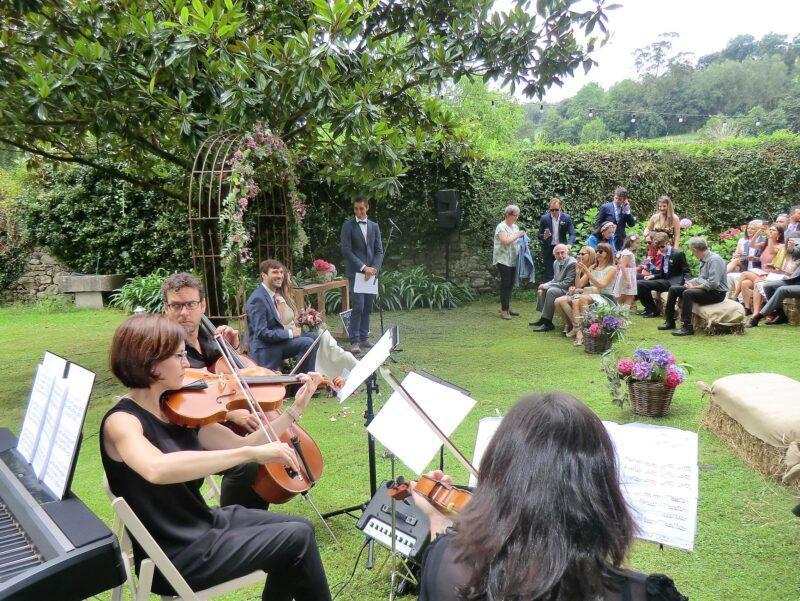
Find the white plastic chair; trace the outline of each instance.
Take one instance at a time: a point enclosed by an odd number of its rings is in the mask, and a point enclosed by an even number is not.
[[[106,493],[110,500],[115,517],[113,529],[120,541],[123,561],[132,598],[136,601],[148,601],[156,567],[176,592],[178,597],[161,595],[162,601],[171,600],[197,601],[211,599],[224,594],[265,581],[266,575],[265,571],[258,570],[242,577],[199,591],[193,591],[123,498],[114,496],[104,475],[103,483]],[[135,575],[132,544],[129,535],[135,539],[148,556],[141,564],[138,580]],[[122,586],[118,586],[112,593],[112,601],[122,601]]]

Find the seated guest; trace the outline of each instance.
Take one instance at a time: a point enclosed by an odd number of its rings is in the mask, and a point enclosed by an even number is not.
[[[780,251],[773,261],[771,265],[776,267],[777,269],[766,274],[765,278],[752,284],[749,280],[744,282],[743,287],[743,294],[745,300],[750,299],[752,304],[752,313],[756,314],[760,312],[762,307],[763,301],[768,299],[766,285],[779,283],[788,278],[795,272],[800,262],[798,260],[800,253],[796,252],[798,238],[792,238],[786,243],[785,248]]]
[[[590,235],[585,244],[596,250],[600,243],[606,243],[610,244],[614,253],[618,252],[615,234],[617,227],[613,222],[607,221],[602,224],[597,230]]]
[[[610,244],[600,243],[597,249],[597,260],[594,268],[589,268],[581,263],[576,263],[576,277],[581,277],[576,287],[584,289],[572,304],[572,323],[576,324],[574,330],[575,339],[574,346],[580,346],[583,342],[583,333],[580,327],[580,318],[590,304],[616,304],[613,294],[614,280],[616,276],[616,268],[613,251]]]
[[[537,326],[533,331],[543,332],[555,329],[552,322],[555,306],[555,300],[566,293],[568,289],[575,285],[575,269],[576,259],[568,255],[568,247],[564,244],[558,244],[553,251],[554,259],[552,269],[553,279],[539,286],[537,296],[537,308],[541,313],[540,319],[529,325]]]
[[[745,327],[756,327],[763,317],[773,314],[777,315],[773,320],[765,322],[769,325],[777,325],[788,321],[782,309],[783,301],[788,298],[800,298],[800,239],[791,237],[787,244],[787,253],[797,266],[792,274],[784,279],[763,283],[763,291],[768,303],[759,309],[754,309],[753,315]]]
[[[288,302],[280,292],[286,276],[286,270],[283,264],[278,261],[269,259],[261,262],[259,268],[262,282],[249,297],[246,305],[247,309],[250,356],[260,366],[278,371],[282,360],[293,356],[298,362],[318,336],[312,332],[303,333],[300,327],[287,327],[282,321],[288,314],[283,306]],[[316,349],[314,349],[298,368],[299,372],[309,372],[316,363]]]
[[[789,219],[785,229],[785,233],[788,239],[790,237],[796,237],[792,234],[798,233],[796,234],[800,235],[800,205],[796,205],[791,207],[788,213]]]
[[[662,254],[657,248],[654,242],[652,233],[645,236],[645,241],[647,253],[646,260],[641,263],[637,270],[637,280],[643,279],[647,276],[652,275],[656,270],[661,269]]]
[[[615,298],[619,304],[623,304],[629,306],[633,305],[636,298],[637,287],[635,253],[639,244],[639,236],[635,234],[628,235],[623,243],[623,247],[618,255],[617,260],[617,273],[614,281],[613,292]]]
[[[736,249],[733,256],[727,265],[727,272],[743,272],[753,268],[760,266],[759,256],[766,243],[764,236],[763,225],[763,221],[759,220],[753,220],[748,223],[744,236],[738,241]]]
[[[571,320],[572,318],[572,306],[583,290],[571,285],[567,290],[565,295],[558,297],[555,301],[555,313],[562,316],[565,324],[563,332],[565,336],[574,336],[575,327]],[[592,248],[588,246],[584,246],[578,253],[578,262],[591,269],[596,265],[596,251]],[[581,278],[581,286],[589,278],[584,274]]]
[[[760,267],[754,267],[741,274],[733,297],[738,298],[741,293],[747,314],[751,314],[751,303],[752,291],[756,282],[763,281],[768,274],[779,270],[780,262],[776,268],[774,264],[776,258],[784,249],[784,237],[783,228],[777,224],[772,224],[766,234],[767,243],[760,255]]]
[[[675,213],[673,202],[669,196],[663,195],[658,199],[657,206],[657,211],[650,217],[642,235],[646,236],[651,233],[660,232],[667,234],[673,247],[679,248],[680,244],[680,217]]]
[[[537,236],[541,243],[544,268],[543,281],[548,282],[553,279],[553,263],[555,255],[555,247],[560,244],[568,245],[567,252],[574,242],[576,235],[574,224],[570,216],[561,210],[561,200],[557,198],[551,198],[549,205],[549,212],[541,216]]]
[[[666,310],[666,322],[658,327],[659,330],[675,330],[675,309],[677,301],[681,299],[681,314],[683,322],[683,327],[671,333],[676,336],[694,335],[692,323],[692,310],[694,304],[704,305],[722,302],[727,294],[726,265],[723,259],[717,254],[709,250],[706,240],[700,237],[692,237],[689,241],[690,250],[695,257],[700,260],[700,269],[699,276],[690,280],[684,285],[674,285],[669,288]]]
[[[110,371],[129,391],[107,412],[100,425],[100,455],[111,492],[123,498],[193,590],[205,589],[262,569],[268,574],[261,601],[311,600],[329,601],[331,597],[312,525],[303,518],[235,505],[227,507],[208,507],[200,490],[203,478],[244,463],[279,464],[303,473],[294,449],[279,441],[269,442],[261,429],[244,437],[216,423],[194,429],[171,424],[163,410],[162,399],[165,392],[180,389],[188,365],[184,328],[157,314],[131,316],[117,328],[110,348]],[[305,405],[321,381],[319,374],[309,374],[295,396],[295,404]],[[175,593],[157,570],[153,582],[153,591],[163,595]],[[286,416],[272,421],[275,430],[281,432],[293,422]],[[134,543],[134,559],[138,567],[146,554]]]
[[[654,269],[652,273],[637,282],[637,298],[643,306],[642,316],[648,318],[658,317],[658,310],[652,295],[654,291],[659,293],[668,291],[671,286],[682,285],[686,278],[691,277],[691,272],[685,254],[681,251],[669,245],[668,236],[662,232],[652,234],[654,246],[663,257],[658,268]]]
[[[781,213],[776,217],[775,222],[776,224],[781,225],[784,229],[784,233],[789,223],[789,218],[788,213]]]
[[[420,574],[419,601],[501,600],[550,601],[687,601],[668,576],[648,575],[621,567],[631,547],[636,527],[621,489],[614,446],[600,419],[575,397],[561,391],[527,396],[516,403],[499,425],[481,460],[481,477],[470,501],[456,518],[445,515],[414,491],[414,504],[428,515],[432,542],[425,555]],[[437,470],[427,475],[450,485],[453,479]]]

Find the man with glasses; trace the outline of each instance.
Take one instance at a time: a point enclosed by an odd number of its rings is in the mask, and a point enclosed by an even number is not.
[[[662,232],[653,232],[651,236],[653,241],[653,246],[657,252],[661,254],[660,264],[654,263],[652,273],[637,281],[637,299],[643,306],[642,316],[648,318],[658,317],[658,311],[653,296],[654,291],[660,294],[669,291],[670,287],[683,285],[685,279],[691,277],[691,271],[684,252],[670,247],[668,234]]]
[[[541,216],[537,237],[541,242],[544,271],[542,281],[546,283],[554,279],[554,248],[560,244],[567,245],[567,253],[574,243],[576,236],[575,226],[571,218],[568,214],[561,211],[561,200],[557,198],[551,198],[548,212]]]
[[[199,325],[206,308],[204,289],[199,279],[190,273],[183,272],[170,275],[162,285],[162,295],[165,316],[182,327],[186,332],[186,352],[189,365],[194,368],[206,368],[212,366],[220,356],[213,338]],[[269,505],[251,489],[259,468],[257,463],[246,463],[226,471],[223,476],[221,488],[220,505],[225,506],[236,504],[251,508],[266,509]],[[258,419],[247,410],[242,409],[227,412],[226,421],[236,425],[247,432],[253,432],[258,426]],[[222,325],[215,327],[226,341],[236,348],[239,343],[238,331],[226,325]]]

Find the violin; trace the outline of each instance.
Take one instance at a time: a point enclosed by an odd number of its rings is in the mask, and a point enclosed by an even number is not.
[[[472,498],[472,493],[465,490],[426,475],[422,475],[412,489],[425,498],[442,513],[453,515],[459,514]],[[399,482],[387,492],[394,500],[401,501],[411,496],[411,484],[407,482]]]
[[[278,409],[286,393],[286,386],[302,381],[295,375],[285,376],[257,366],[250,359],[238,354],[221,336],[207,317],[203,316],[203,324],[214,337],[222,355],[213,368],[222,373],[213,373],[207,370],[190,369],[185,372],[184,385],[180,390],[169,394],[163,405],[164,412],[175,424],[196,427],[225,421],[228,411],[244,408],[251,409],[260,419],[260,425],[268,442],[280,441],[293,446],[301,467],[300,473],[276,463],[261,465],[253,487],[254,491],[267,502],[276,504],[285,503],[297,494],[307,492],[322,475],[323,461],[321,452],[315,442],[301,427],[294,423],[278,436],[269,423],[281,415]]]

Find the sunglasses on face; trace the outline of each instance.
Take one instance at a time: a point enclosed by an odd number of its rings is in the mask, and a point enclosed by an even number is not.
[[[558,212],[561,210],[559,209],[550,209],[550,212]]]

